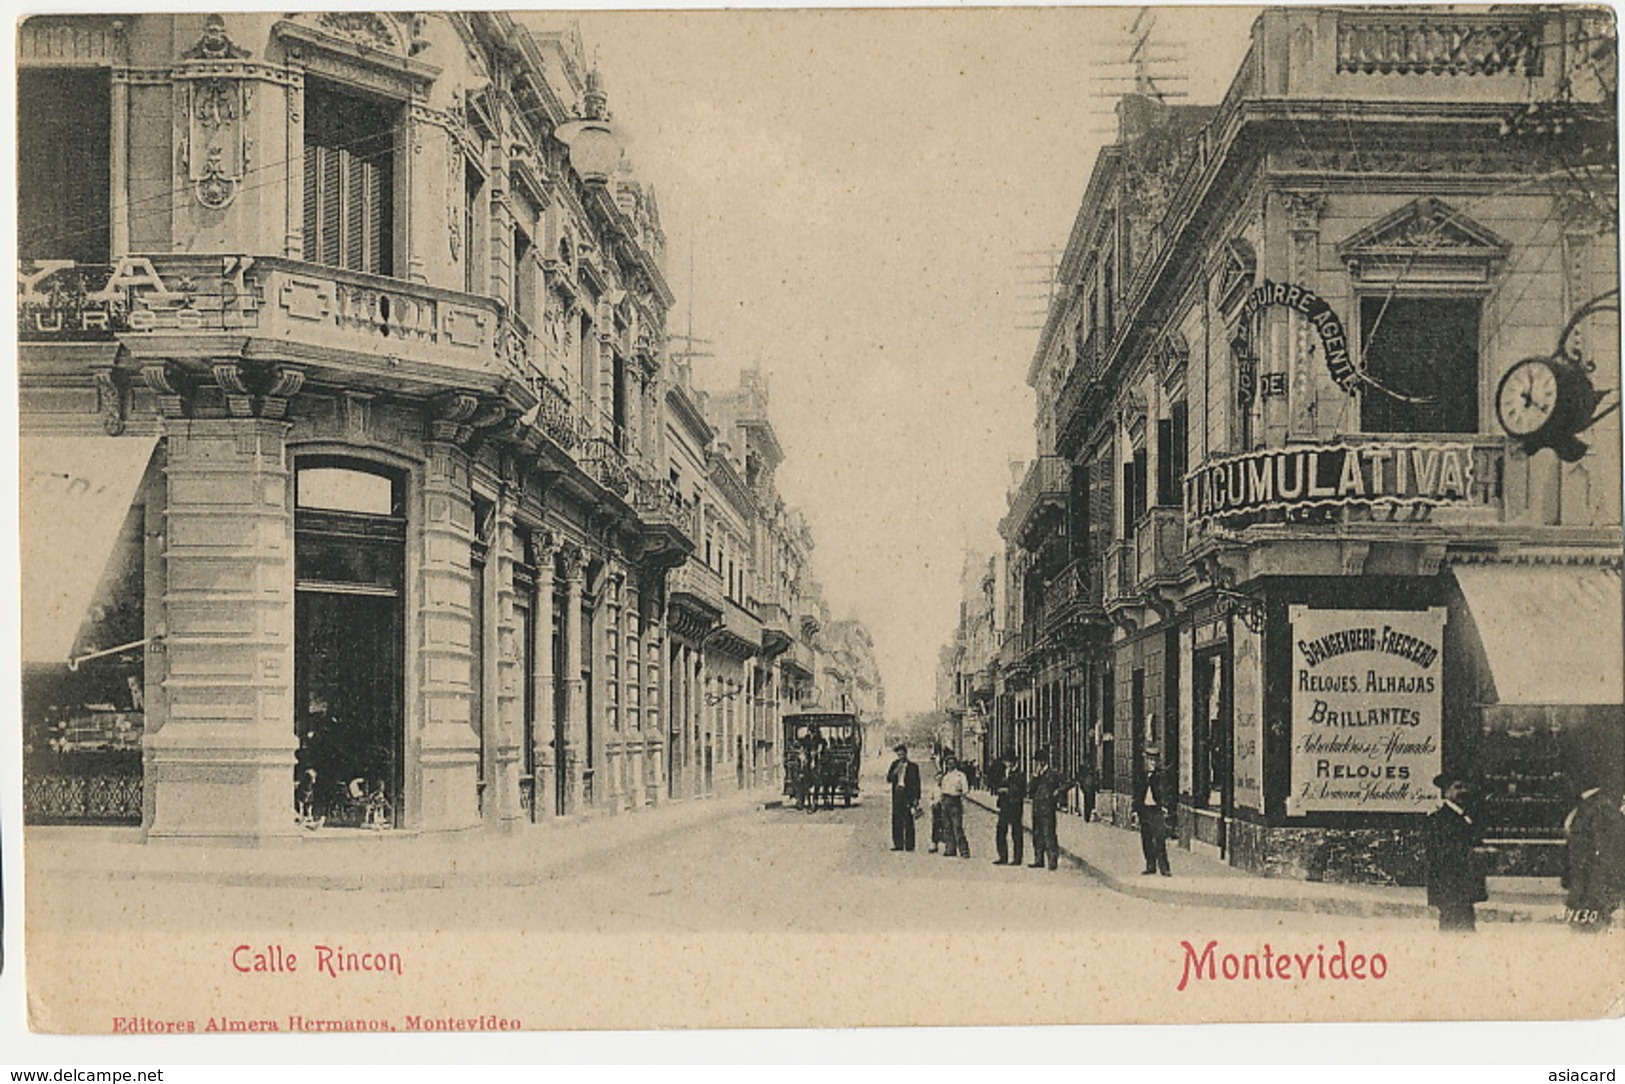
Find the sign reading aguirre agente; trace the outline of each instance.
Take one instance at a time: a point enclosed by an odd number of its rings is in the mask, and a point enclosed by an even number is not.
[[[1185,506],[1190,520],[1238,515],[1267,509],[1359,504],[1434,505],[1467,502],[1471,495],[1473,454],[1471,445],[1429,442],[1386,442],[1365,444],[1309,443],[1215,459],[1193,470],[1185,477]]]
[[[1289,608],[1292,638],[1291,790],[1287,800],[1289,814],[1320,812],[1427,813],[1438,798],[1432,782],[1440,767],[1442,700],[1442,636],[1446,610],[1436,607],[1424,611],[1322,610],[1296,605]]]

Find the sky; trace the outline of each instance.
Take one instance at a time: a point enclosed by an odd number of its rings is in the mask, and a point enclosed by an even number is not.
[[[932,707],[936,662],[958,619],[960,571],[968,548],[991,554],[1011,481],[1010,463],[1036,454],[1032,392],[1025,383],[1046,301],[1048,269],[1070,230],[1098,147],[1112,136],[1114,95],[1127,87],[1130,8],[1038,8],[582,13],[578,20],[588,55],[603,72],[612,115],[629,135],[628,155],[638,179],[654,186],[668,243],[666,274],[677,299],[667,330],[712,340],[693,370],[701,388],[731,388],[741,368],[757,364],[767,376],[773,423],[787,456],[777,479],[783,498],[804,510],[815,536],[814,569],[835,617],[859,617],[873,635],[891,716]],[[1189,104],[1216,103],[1244,52],[1255,8],[1159,9],[1159,72],[1182,72]]]

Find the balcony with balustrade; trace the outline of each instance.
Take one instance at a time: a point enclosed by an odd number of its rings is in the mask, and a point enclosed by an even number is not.
[[[1104,606],[1108,614],[1114,614],[1127,609],[1144,605],[1135,583],[1138,572],[1136,545],[1135,540],[1117,540],[1106,551],[1103,573],[1103,596]]]
[[[691,556],[668,574],[667,593],[672,606],[686,610],[708,625],[719,619],[728,602],[723,576],[713,568]]]
[[[1080,633],[1105,620],[1102,592],[1102,562],[1086,558],[1078,558],[1069,563],[1045,588],[1039,619],[1039,627],[1045,636],[1065,638]]]
[[[1060,456],[1046,455],[1037,458],[1030,464],[1021,484],[1011,499],[1008,513],[1000,525],[1001,535],[1032,551],[1048,529],[1064,519],[1069,499],[1070,464]]]
[[[1135,554],[1135,587],[1140,591],[1177,582],[1187,567],[1184,559],[1185,543],[1183,508],[1163,506],[1148,509],[1137,524],[1134,540]]]
[[[678,486],[668,478],[650,477],[643,471],[631,474],[632,488],[632,504],[640,522],[644,558],[657,566],[670,567],[680,564],[694,553],[701,534],[699,503],[685,499]]]
[[[775,655],[787,650],[796,638],[795,624],[788,609],[778,600],[752,600],[753,609],[761,623],[764,651],[770,655]]]

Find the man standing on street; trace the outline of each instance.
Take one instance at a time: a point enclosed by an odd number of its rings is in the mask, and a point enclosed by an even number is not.
[[[964,828],[964,799],[969,789],[967,779],[952,755],[947,755],[944,762],[946,769],[941,781],[941,801],[943,815],[944,855],[952,858],[957,850],[959,857],[970,859],[970,850]]]
[[[1164,792],[1157,752],[1154,748],[1146,748],[1143,771],[1136,781],[1134,794],[1133,809],[1138,818],[1145,866],[1141,875],[1172,876],[1166,845],[1167,822]]]
[[[1050,766],[1048,750],[1041,748],[1034,753],[1034,773],[1028,789],[1032,800],[1032,828],[1034,844],[1034,860],[1028,868],[1041,868],[1047,864],[1049,871],[1058,869],[1057,811],[1065,797],[1065,786],[1059,772]]]
[[[1026,796],[1026,782],[1024,774],[1019,766],[1015,749],[1010,747],[1004,754],[998,775],[999,782],[996,788],[998,819],[996,834],[997,865],[1021,865],[1024,851],[1023,808]],[[1013,843],[1008,842],[1009,837],[1013,837]]]
[[[920,801],[921,786],[918,766],[908,759],[907,745],[899,743],[895,748],[896,758],[888,770],[887,778],[891,791],[892,813],[892,851],[913,851],[915,847],[915,810]]]
[[[1617,783],[1587,788],[1565,822],[1566,860],[1563,884],[1567,891],[1566,921],[1574,932],[1598,932],[1608,929],[1613,914],[1625,898],[1625,808],[1621,802],[1621,786]]]
[[[1465,780],[1442,773],[1433,781],[1443,797],[1440,808],[1428,816],[1425,826],[1428,904],[1438,909],[1440,931],[1473,932],[1476,927],[1475,904],[1488,898],[1483,867],[1476,851],[1479,830],[1463,805],[1468,788]]]

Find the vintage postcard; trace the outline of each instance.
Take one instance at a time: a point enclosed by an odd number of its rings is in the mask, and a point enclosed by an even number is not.
[[[560,12],[198,12],[34,15],[15,25],[21,571],[20,743],[29,1025],[40,1032],[146,1035],[1340,1020],[1575,1019],[1620,1014],[1625,993],[1625,651],[1622,647],[1617,28],[1608,8],[1496,5]]]

